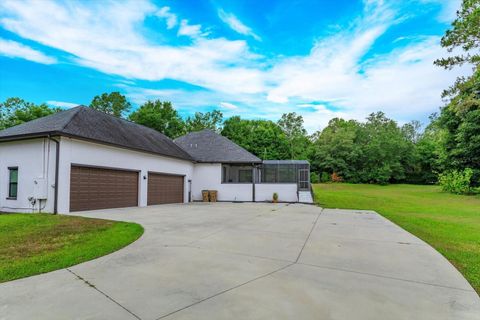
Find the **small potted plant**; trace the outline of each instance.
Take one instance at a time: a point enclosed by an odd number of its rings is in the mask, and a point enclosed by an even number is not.
[[[273,195],[273,203],[277,203],[278,201],[278,193],[274,192]]]

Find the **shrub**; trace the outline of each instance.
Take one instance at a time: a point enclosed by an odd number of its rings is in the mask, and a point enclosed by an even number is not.
[[[316,184],[314,183],[319,183],[320,179],[319,181],[319,175],[315,172],[311,172],[310,175],[310,182]]]
[[[326,172],[322,172],[320,178],[320,182],[324,183],[326,182],[330,182],[331,180],[331,175]]]
[[[465,194],[472,193],[473,190],[471,185],[471,181],[473,174],[473,169],[467,168],[463,170],[457,170],[447,171],[439,175],[439,183],[443,191],[458,194]]]

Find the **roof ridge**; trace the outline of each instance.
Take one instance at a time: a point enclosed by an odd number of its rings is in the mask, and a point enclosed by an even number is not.
[[[66,128],[73,120],[83,108],[85,108],[86,107],[82,105],[78,105],[78,106],[71,109],[70,110],[74,110],[76,111],[71,113],[73,114],[70,117],[62,127],[59,131],[62,131],[66,129]],[[65,111],[69,111],[69,110],[65,110]]]
[[[144,125],[110,114],[104,112],[93,108],[81,105],[79,106],[78,106],[80,110],[87,110],[92,111],[96,113],[100,113],[103,116],[107,116],[111,118],[111,119],[115,121],[119,121],[121,123],[127,124],[144,128],[151,132],[153,134],[158,134],[162,135],[166,139],[170,140],[177,150],[183,153],[187,156],[193,159],[191,155],[182,148],[175,143],[174,140],[169,137],[163,133],[159,131]],[[74,119],[74,115],[70,120],[69,122],[70,122]],[[76,115],[79,113],[77,111]]]
[[[143,125],[127,119],[119,117],[116,116],[93,108],[81,105],[77,107],[80,107],[108,116],[115,120],[119,120],[126,123],[135,125],[143,127],[153,132],[158,133],[169,139],[173,141],[173,139],[172,139],[163,133],[147,126]]]
[[[174,140],[175,143],[177,144],[195,159],[201,162],[252,162],[260,162],[261,159],[233,141],[216,131],[209,128],[206,128],[201,130],[190,132]]]
[[[203,128],[205,129],[194,131],[192,131],[185,134],[174,139],[172,140],[176,141],[177,140],[185,137],[191,135],[199,134],[203,132],[210,132],[220,136],[222,136],[222,135],[218,133],[214,130],[209,128]]]

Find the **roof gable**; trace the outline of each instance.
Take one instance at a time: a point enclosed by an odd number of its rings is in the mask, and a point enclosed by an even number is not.
[[[174,140],[174,142],[180,146],[194,158],[197,162],[224,163],[260,163],[262,159],[260,159],[243,148],[239,146],[227,138],[209,129],[190,133]]]
[[[35,119],[31,121],[14,126],[0,131],[0,139],[15,138],[13,137],[41,134],[46,133],[57,132],[61,131],[76,114],[80,109],[79,107],[74,108],[63,111],[44,117]]]
[[[0,140],[15,140],[23,137],[44,135],[48,134],[68,136],[78,138],[104,143],[136,150],[189,160],[193,160],[190,155],[174,143],[171,139],[159,132],[150,128],[83,106],[79,106],[45,117],[41,118],[10,128],[0,131]]]

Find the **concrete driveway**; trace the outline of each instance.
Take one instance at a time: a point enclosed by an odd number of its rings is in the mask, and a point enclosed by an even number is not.
[[[142,208],[93,211],[78,215],[138,222],[145,227],[145,234],[135,243],[110,255],[69,268],[0,285],[0,319],[275,319],[457,319],[480,319],[480,299],[460,273],[430,246],[373,212],[365,211],[331,210],[305,205],[216,203],[211,204],[167,205]]]

